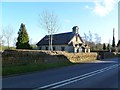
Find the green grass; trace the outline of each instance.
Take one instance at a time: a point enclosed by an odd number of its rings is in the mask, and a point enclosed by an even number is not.
[[[8,46],[2,46],[2,50],[15,50],[17,48],[15,47],[9,47],[8,49]],[[1,51],[1,47],[0,45],[0,49]]]
[[[40,71],[47,70],[52,68],[56,68],[66,66],[73,65],[73,63],[67,62],[63,62],[65,63],[62,62],[60,63],[54,63],[40,64],[29,64],[25,65],[11,66],[3,67],[2,70],[2,76],[12,75],[16,74],[20,74],[29,72]]]

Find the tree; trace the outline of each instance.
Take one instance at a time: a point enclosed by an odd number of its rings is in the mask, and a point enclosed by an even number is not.
[[[103,46],[103,50],[106,50],[106,44],[104,42]]]
[[[0,35],[0,50],[2,50],[3,40],[3,35]]]
[[[110,51],[110,44],[107,45],[107,50]]]
[[[92,42],[92,38],[93,38],[91,31],[89,31],[89,42]]]
[[[5,37],[8,48],[9,49],[10,49],[9,46],[10,48],[10,43],[12,39],[13,31],[12,27],[8,26],[7,27],[3,29],[3,37]]]
[[[88,40],[89,37],[88,37],[86,33],[84,33],[84,37],[83,37],[86,44],[87,44]]]
[[[44,10],[42,14],[40,16],[40,26],[45,30],[46,30],[49,36],[49,40],[48,38],[49,42],[49,50],[53,51],[51,50],[53,49],[52,46],[52,37],[53,39],[52,35],[59,30],[60,26],[58,19],[58,16],[56,15],[52,12],[50,12],[46,10]]]
[[[18,38],[14,37],[13,42],[13,43],[14,48],[16,45],[17,39]]]
[[[95,45],[97,51],[98,50],[103,50],[103,45],[100,43],[99,43]]]
[[[101,38],[97,33],[93,34],[95,35],[95,44],[100,44],[101,42]]]
[[[29,42],[29,40],[28,33],[27,33],[25,25],[24,25],[22,22],[19,30],[18,35],[18,36],[16,44],[16,49],[31,49]]]

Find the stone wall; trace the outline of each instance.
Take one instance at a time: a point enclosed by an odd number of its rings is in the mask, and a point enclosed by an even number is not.
[[[97,56],[97,53],[70,53],[59,51],[53,51],[53,52],[41,50],[7,50],[3,52],[2,55],[2,65],[5,66],[9,65],[24,64],[39,63],[52,63],[67,62],[74,62],[72,63],[79,62],[86,62],[92,60],[96,60]]]
[[[104,54],[103,58],[112,58],[117,57],[117,53],[113,52],[114,53],[108,52],[104,52]]]
[[[65,53],[64,55],[68,58],[70,62],[77,63],[79,63],[84,62],[82,63],[86,62],[90,62],[93,61],[97,59],[97,53]]]

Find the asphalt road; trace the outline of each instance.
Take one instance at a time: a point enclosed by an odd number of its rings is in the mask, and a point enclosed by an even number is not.
[[[57,69],[47,70],[48,71],[39,72],[28,74],[17,76],[10,77],[4,78],[2,80],[2,87],[5,88],[27,88],[35,90],[44,89],[51,90],[49,89],[58,88],[93,88],[107,88],[106,90],[109,88],[113,88],[113,89],[117,88],[118,89],[120,85],[119,86],[120,77],[119,79],[120,74],[119,73],[120,71],[119,66],[118,59],[108,59],[104,61],[106,62],[91,63],[83,64],[79,64],[65,67]]]

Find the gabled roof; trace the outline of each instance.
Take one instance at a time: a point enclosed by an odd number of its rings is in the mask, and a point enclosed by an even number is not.
[[[53,38],[52,43],[54,45],[65,45],[69,43],[72,38],[73,38],[75,34],[72,32],[69,32],[65,33],[55,34],[51,37],[53,37],[52,40]],[[47,35],[39,41],[36,45],[38,46],[45,45],[49,45],[49,35]],[[78,35],[80,38],[82,42],[83,42],[80,36]]]

